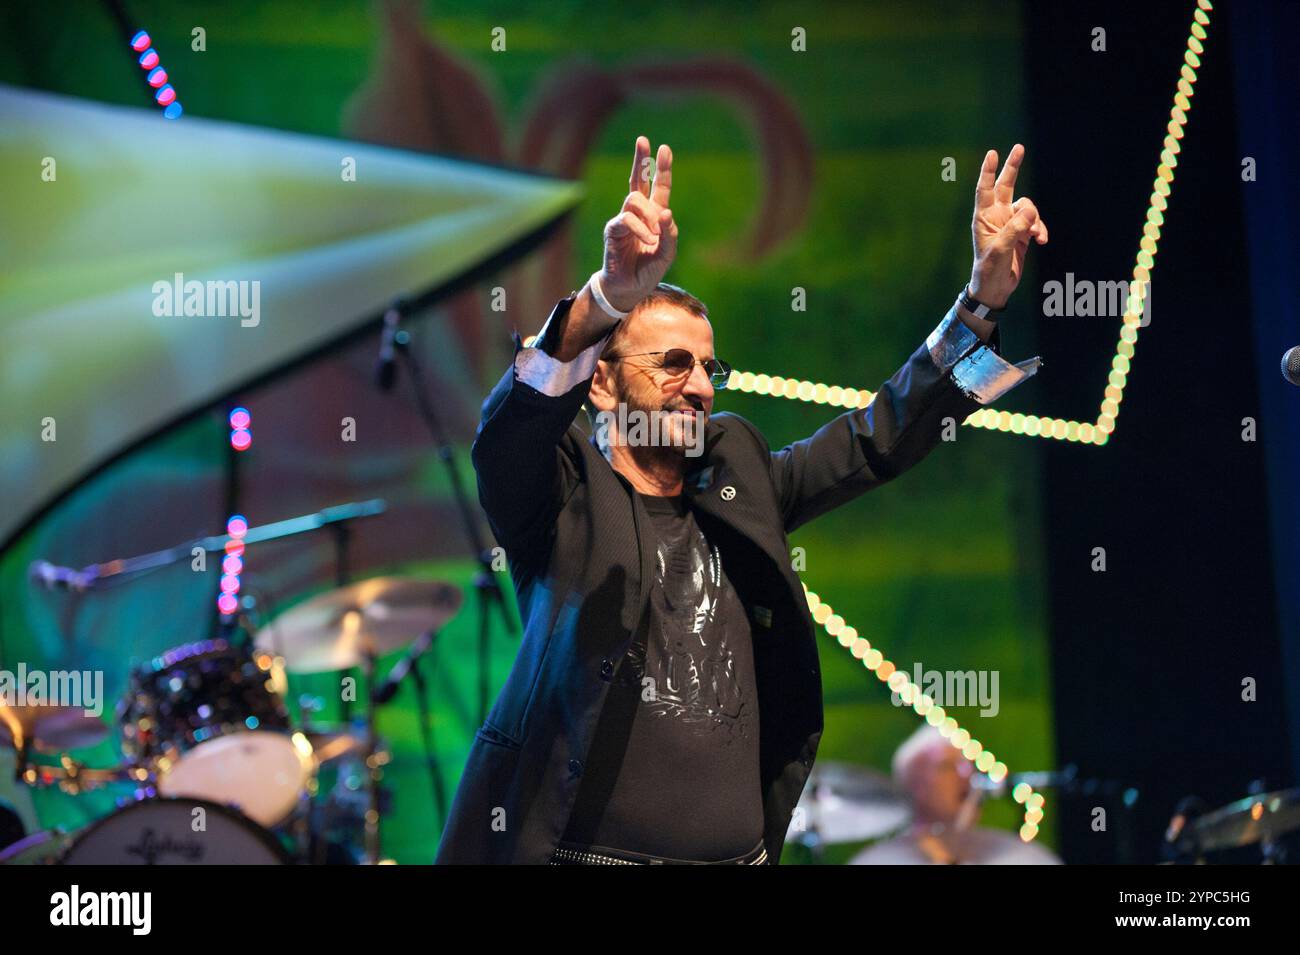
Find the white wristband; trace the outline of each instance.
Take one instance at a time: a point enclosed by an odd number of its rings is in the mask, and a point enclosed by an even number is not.
[[[616,319],[626,319],[631,313],[622,311],[613,307],[606,297],[600,284],[599,270],[591,276],[588,285],[592,295],[599,307],[609,316]]]

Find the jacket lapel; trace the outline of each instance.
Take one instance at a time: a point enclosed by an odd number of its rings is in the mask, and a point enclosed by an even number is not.
[[[728,452],[735,444],[735,438],[729,439],[727,430],[711,423],[705,453],[698,458],[694,467],[687,472],[684,483],[684,492],[692,507],[729,526],[761,549],[788,578],[792,575],[789,555],[785,553],[784,535],[773,533],[773,515],[762,505],[769,495],[768,488],[755,486],[754,481],[762,481],[765,473],[749,467],[750,477],[740,477],[729,459]]]

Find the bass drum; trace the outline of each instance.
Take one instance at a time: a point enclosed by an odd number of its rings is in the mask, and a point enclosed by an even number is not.
[[[274,836],[244,816],[222,805],[201,800],[158,798],[131,804],[82,831],[72,841],[60,861],[70,865],[277,865],[289,864],[288,856]]]
[[[285,674],[269,655],[219,639],[174,648],[134,669],[128,691],[118,707],[125,755],[135,764],[152,769],[158,777],[157,790],[163,796],[209,800],[234,806],[257,823],[270,828],[283,823],[306,799],[315,768],[306,738],[293,733],[284,700]]]
[[[34,833],[8,846],[0,852],[0,865],[50,865],[57,864],[74,837],[64,831],[56,829]]]

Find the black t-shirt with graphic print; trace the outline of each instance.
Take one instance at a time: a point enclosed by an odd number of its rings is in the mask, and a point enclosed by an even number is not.
[[[758,846],[764,831],[759,772],[759,723],[750,626],[740,599],[724,573],[719,550],[708,541],[682,497],[638,496],[655,524],[658,560],[648,609],[628,653],[617,668],[598,725],[564,841],[694,861],[722,860],[742,855]]]

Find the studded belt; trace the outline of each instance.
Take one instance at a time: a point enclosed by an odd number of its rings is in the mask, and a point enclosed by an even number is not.
[[[765,847],[761,842],[756,848],[741,856],[718,862],[696,862],[689,860],[673,859],[597,846],[581,846],[562,842],[556,849],[550,861],[551,865],[662,865],[669,864],[763,865],[768,863],[768,855]]]

